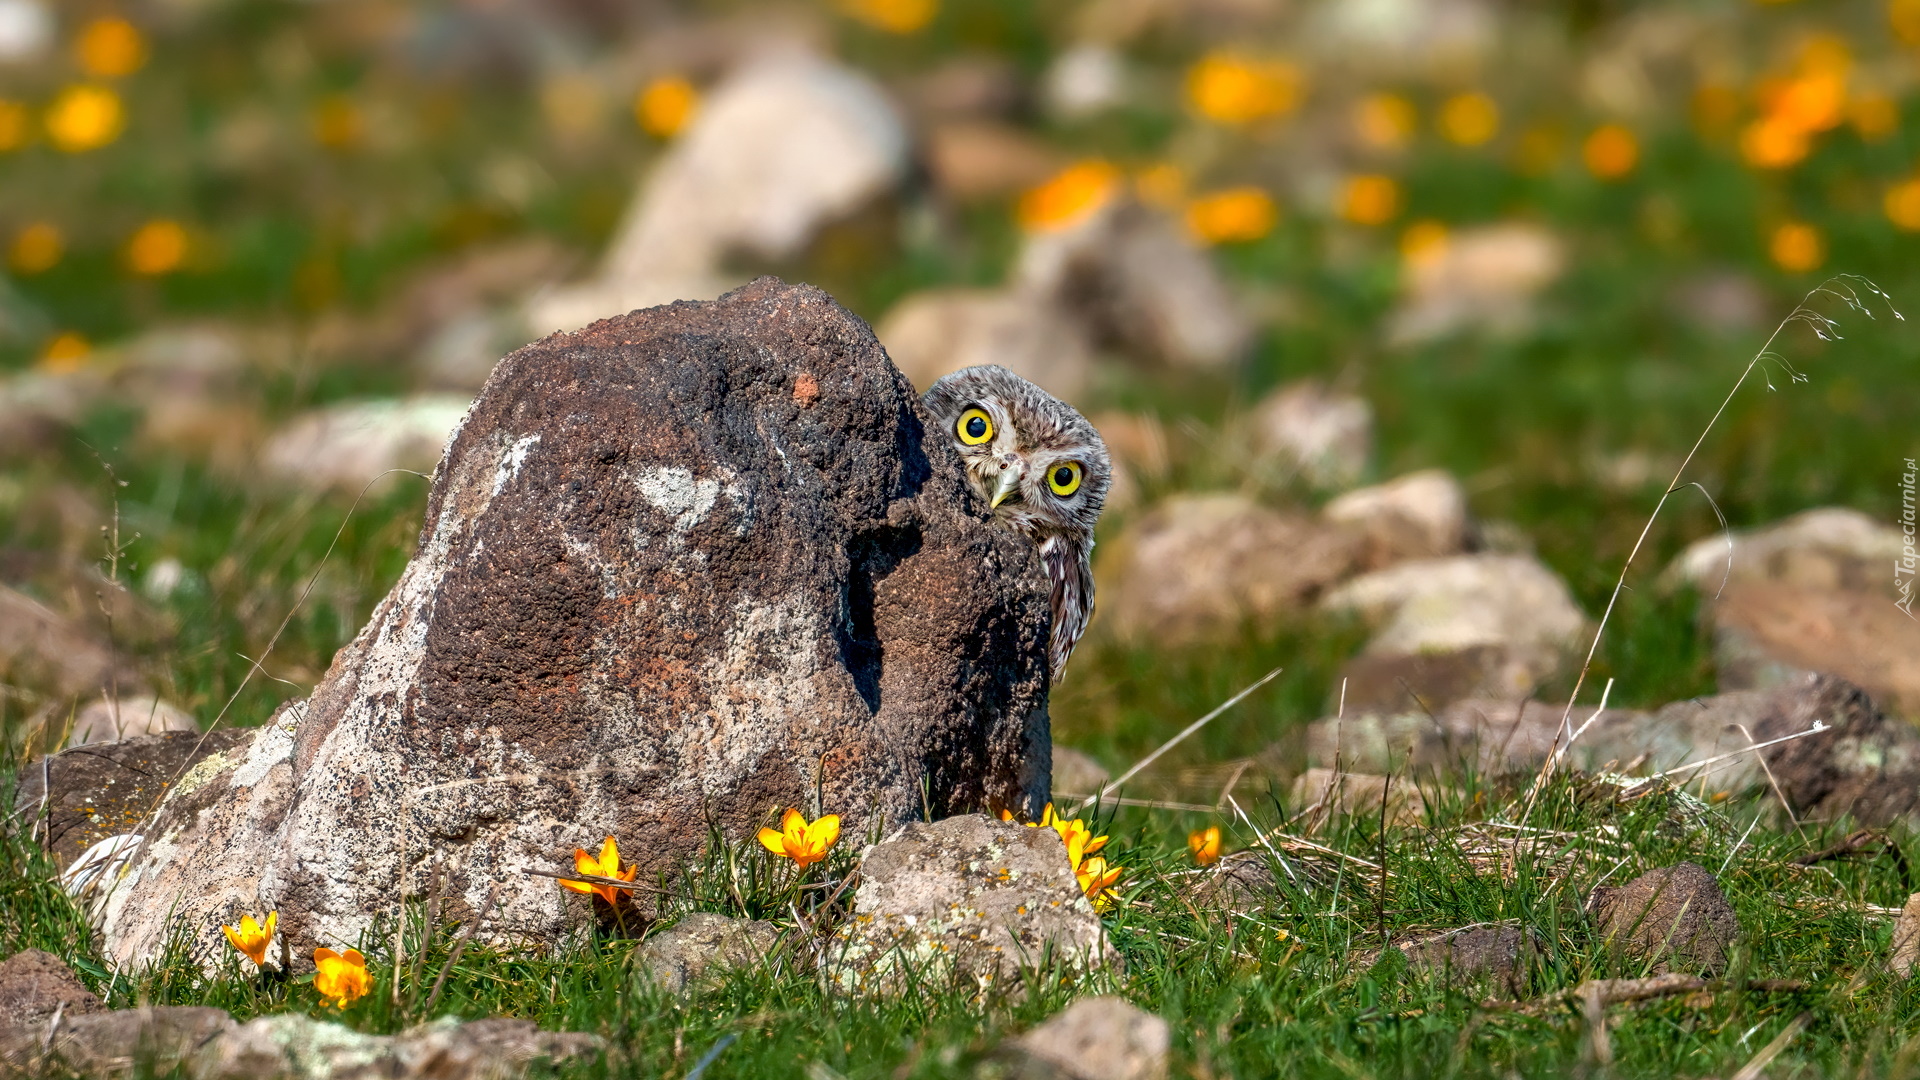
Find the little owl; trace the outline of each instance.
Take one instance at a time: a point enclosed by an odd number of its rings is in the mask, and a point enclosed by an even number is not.
[[[945,432],[962,458],[971,485],[992,507],[997,525],[1013,530],[1037,545],[1052,584],[1049,656],[1052,679],[1056,682],[1093,612],[1094,586],[1090,563],[1095,528],[1110,484],[1110,458],[1097,430],[1077,410],[1011,371],[995,364],[965,368],[939,379],[922,398],[938,429]]]

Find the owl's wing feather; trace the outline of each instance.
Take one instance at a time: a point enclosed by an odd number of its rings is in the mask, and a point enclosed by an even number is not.
[[[1045,538],[1040,546],[1043,561],[1052,585],[1051,596],[1052,623],[1049,644],[1049,656],[1052,682],[1057,683],[1075,646],[1091,620],[1094,604],[1094,582],[1090,567],[1091,540],[1084,545],[1058,535]]]

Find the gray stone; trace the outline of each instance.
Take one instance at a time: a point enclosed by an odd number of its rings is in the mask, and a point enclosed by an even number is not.
[[[1073,401],[1084,392],[1093,366],[1092,353],[1079,327],[1043,300],[1009,292],[955,288],[930,290],[908,296],[890,311],[876,330],[893,361],[923,391],[944,375],[972,365],[1001,364],[1064,400]]]
[[[1587,910],[1594,918],[1599,939],[1634,967],[1648,965],[1654,974],[1677,970],[1716,975],[1725,968],[1730,947],[1740,930],[1738,919],[1712,874],[1693,862],[1681,862],[1671,867],[1650,871],[1622,886],[1596,888],[1587,900]]]
[[[1255,406],[1249,419],[1254,473],[1274,482],[1287,483],[1298,477],[1316,488],[1345,488],[1356,482],[1364,473],[1373,454],[1373,409],[1367,401],[1356,395],[1332,390],[1316,380],[1302,380],[1279,388]]]
[[[1047,960],[1076,969],[1119,964],[1098,917],[1078,886],[1058,832],[966,814],[929,824],[913,823],[866,853],[852,912],[828,958],[828,974],[843,990],[894,993],[913,985],[936,985],[948,979],[983,987],[1012,980]]]
[[[751,966],[765,961],[777,945],[779,933],[773,923],[725,916],[707,912],[695,912],[684,917],[668,929],[650,936],[640,950],[639,963],[647,978],[672,992],[682,992],[720,978],[727,969]]]
[[[1116,199],[1072,227],[1029,235],[1011,280],[1014,288],[1070,310],[1082,321],[1095,345],[1109,345],[1185,368],[1219,368],[1236,360],[1251,342],[1254,328],[1209,255],[1191,242],[1178,222],[1160,212],[1124,199]]]
[[[1416,704],[1407,700],[1409,691],[1429,710],[1466,697],[1519,699],[1558,674],[1581,645],[1590,625],[1563,581],[1538,560],[1520,556],[1484,554],[1402,562],[1349,581],[1322,600],[1323,611],[1355,614],[1378,628],[1361,655],[1348,665],[1346,699],[1349,710],[1403,711]]]
[[[1264,633],[1303,613],[1325,589],[1346,577],[1359,563],[1366,542],[1356,533],[1304,516],[1271,509],[1238,494],[1177,495],[1156,505],[1105,546],[1096,570],[1104,628],[1125,640],[1171,646],[1232,638],[1248,627]]]
[[[1539,225],[1511,222],[1459,230],[1438,249],[1408,263],[1402,304],[1390,317],[1389,337],[1395,344],[1408,345],[1434,340],[1463,331],[1476,330],[1503,336],[1518,336],[1530,330],[1535,321],[1534,298],[1561,275],[1568,261],[1564,242]]]
[[[224,1033],[194,1054],[187,1070],[193,1080],[461,1080],[500,1080],[525,1075],[535,1063],[552,1065],[598,1058],[605,1048],[603,1040],[591,1034],[542,1032],[532,1021],[502,1018],[466,1022],[447,1017],[389,1036],[361,1033],[345,1026],[293,1013],[262,1017]]]
[[[45,1024],[57,1013],[64,1017],[100,1012],[105,1008],[98,997],[88,990],[57,956],[37,949],[27,949],[0,962],[0,1026]]]
[[[680,304],[613,319],[527,347],[504,359],[453,438],[432,486],[419,551],[359,637],[340,652],[312,698],[217,765],[206,761],[170,795],[103,921],[107,954],[123,965],[158,956],[172,912],[217,957],[219,924],[242,912],[275,910],[293,957],[357,941],[376,916],[425,891],[437,868],[451,913],[472,913],[498,889],[497,915],[478,937],[499,944],[555,944],[593,917],[588,901],[522,869],[567,870],[572,851],[617,836],[644,881],[676,874],[705,850],[711,825],[744,839],[784,808],[820,801],[843,816],[850,836],[952,811],[1038,810],[1047,795],[1044,649],[1050,589],[1032,547],[993,529],[945,440],[924,438],[919,401],[864,325],[817,290],[764,279],[713,304]]]
[[[935,184],[947,195],[962,201],[983,199],[1019,191],[1044,181],[1058,170],[1062,163],[1058,149],[1015,126],[996,121],[965,119],[937,123],[927,132],[925,156]]]
[[[119,1075],[164,1076],[189,1063],[197,1051],[232,1031],[236,1025],[225,1010],[207,1007],[150,1007],[61,1017],[57,1027],[49,1020],[0,1028],[0,1074],[34,1076],[76,1074],[89,1077]]]
[[[1764,528],[1709,535],[1689,545],[1662,575],[1666,585],[1689,584],[1708,598],[1720,594],[1724,584],[1764,582],[1822,591],[1869,591],[1894,596],[1894,563],[1902,558],[1905,539],[1899,529],[1849,508],[1819,508],[1796,514]]]
[[[1892,936],[1892,945],[1888,964],[1891,971],[1901,978],[1911,978],[1916,968],[1920,968],[1920,892],[1909,896],[1897,920]]]
[[[35,827],[58,863],[66,865],[87,849],[110,837],[134,831],[175,783],[201,761],[254,737],[252,730],[220,729],[203,736],[197,732],[172,732],[67,750],[21,769],[15,795],[15,811],[36,820],[41,812],[44,792],[50,789],[53,795],[46,799],[44,823]]]
[[[1410,968],[1423,973],[1434,975],[1451,985],[1491,984],[1500,997],[1521,997],[1527,994],[1540,951],[1534,933],[1519,926],[1502,925],[1464,928],[1394,944],[1405,957]]]
[[[1810,588],[1766,582],[1741,582],[1730,586],[1708,612],[1713,626],[1716,674],[1722,690],[1766,689],[1793,684],[1816,672],[1831,674],[1862,687],[1884,705],[1911,719],[1920,718],[1920,623],[1882,594],[1865,590]]]
[[[1368,818],[1378,818],[1384,801],[1387,821],[1391,824],[1407,825],[1417,823],[1424,815],[1424,798],[1418,784],[1403,774],[1393,776],[1358,773],[1315,766],[1296,777],[1291,794],[1293,804],[1298,807],[1319,807],[1322,814],[1356,815]]]
[[[68,748],[108,743],[169,732],[199,732],[199,725],[193,717],[177,707],[151,696],[124,698],[103,697],[87,704],[77,714],[67,740]]]
[[[1465,492],[1458,480],[1444,470],[1435,469],[1412,473],[1380,485],[1350,491],[1330,501],[1321,511],[1326,520],[1356,529],[1367,537],[1370,548],[1365,562],[1371,569],[1410,559],[1445,557],[1460,554],[1466,547],[1469,529]]]
[[[1268,855],[1261,850],[1248,850],[1223,856],[1213,866],[1186,872],[1189,877],[1184,889],[1186,897],[1198,908],[1205,910],[1254,912],[1273,902],[1278,896],[1278,883]],[[1294,867],[1296,875],[1301,872],[1301,867]]]
[[[392,470],[432,473],[451,434],[464,417],[470,400],[463,395],[427,395],[405,400],[372,400],[331,406],[299,416],[267,440],[259,460],[265,471],[287,484],[314,489],[333,488],[356,495],[378,478],[389,487],[393,481]]]
[[[980,1076],[1011,1080],[1166,1080],[1171,1031],[1166,1021],[1115,996],[1082,998],[1022,1036],[1008,1042],[980,1071]]]
[[[11,685],[38,689],[64,699],[105,692],[112,685],[131,690],[139,681],[109,645],[82,624],[51,609],[20,592],[0,584],[0,680]]]

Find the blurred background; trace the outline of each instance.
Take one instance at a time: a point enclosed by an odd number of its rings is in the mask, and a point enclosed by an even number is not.
[[[29,749],[170,726],[253,725],[315,683],[410,557],[426,494],[425,472],[498,356],[543,334],[674,298],[709,298],[762,272],[817,284],[867,319],[917,386],[970,362],[1011,365],[1093,416],[1120,463],[1097,554],[1101,612],[1054,699],[1065,790],[1081,790],[1273,666],[1285,674],[1164,763],[1167,792],[1307,764],[1306,723],[1339,710],[1436,711],[1460,700],[1562,695],[1649,512],[1747,364],[1811,289],[1837,278],[1777,339],[1718,422],[1636,562],[1584,699],[1613,677],[1613,704],[1646,707],[1803,668],[1843,666],[1891,707],[1917,711],[1920,652],[1894,605],[1903,460],[1920,452],[1920,343],[1892,309],[1920,302],[1920,0],[1569,0],[850,0],[780,3],[637,0],[0,0],[0,729]],[[1720,516],[1742,531],[1744,600],[1724,599]]]

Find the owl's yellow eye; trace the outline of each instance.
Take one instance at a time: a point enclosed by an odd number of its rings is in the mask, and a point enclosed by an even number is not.
[[[984,409],[972,408],[963,413],[956,424],[956,434],[965,445],[981,445],[990,441],[994,432],[992,421]]]
[[[1057,495],[1066,496],[1073,494],[1080,487],[1083,477],[1083,467],[1077,462],[1068,462],[1053,466],[1048,473],[1049,488]]]

